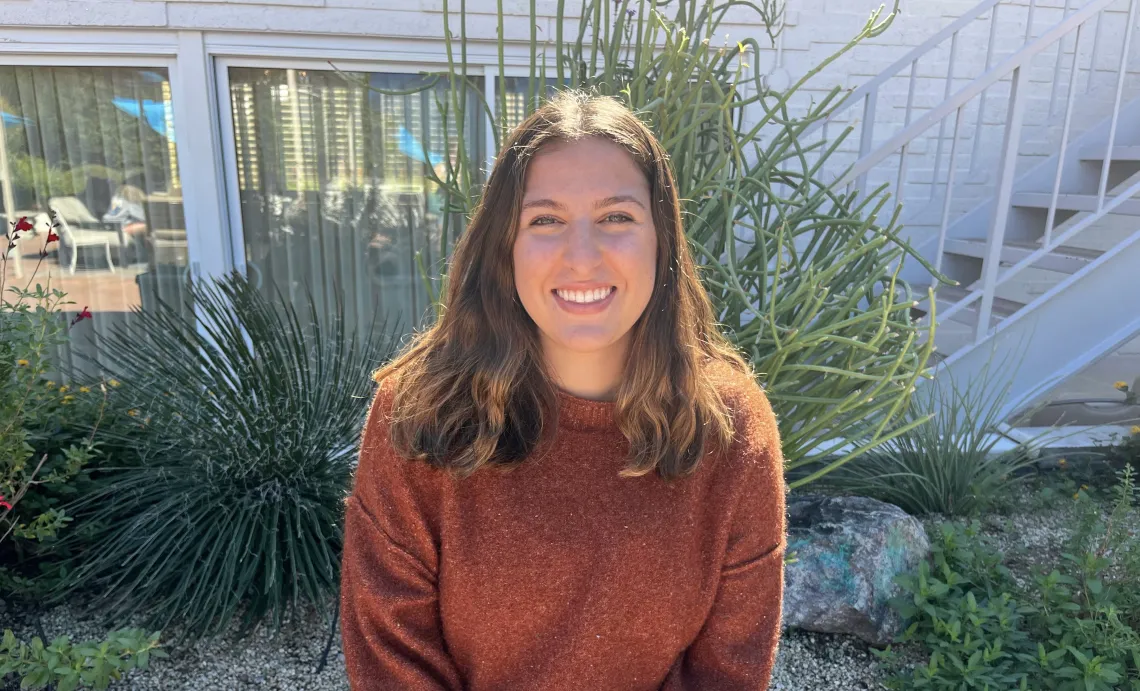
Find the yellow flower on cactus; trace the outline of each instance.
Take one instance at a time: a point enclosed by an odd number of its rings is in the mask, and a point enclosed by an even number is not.
[[[127,411],[128,416],[136,417],[139,413],[140,412],[136,409],[131,409]]]
[[[117,387],[121,386],[119,381],[115,379],[111,379],[108,383],[113,387]]]
[[[1080,487],[1081,490],[1086,490],[1088,489],[1088,485],[1086,484],[1082,484]]]
[[[17,365],[21,367],[26,367],[30,364],[28,360],[26,359],[21,359],[17,360]]]
[[[78,389],[82,393],[90,393],[90,388],[86,386],[83,386]]]
[[[1079,499],[1079,490],[1077,494],[1076,492],[1073,496],[1074,501],[1075,500]]]
[[[49,380],[45,382],[45,386],[50,389],[54,388],[56,385],[55,381]]]
[[[1117,390],[1125,391],[1129,388],[1128,384],[1124,381],[1116,381],[1113,386]]]
[[[1067,460],[1064,458],[1060,458],[1058,461],[1058,465],[1062,467],[1063,469],[1067,464]]]
[[[69,387],[65,385],[59,387],[59,391],[60,393],[64,393],[69,390]]]
[[[1130,431],[1132,435],[1140,435],[1140,425],[1135,425],[1131,427]]]
[[[62,399],[61,403],[65,405],[70,403],[74,400],[74,396],[72,395],[67,395],[62,398]]]

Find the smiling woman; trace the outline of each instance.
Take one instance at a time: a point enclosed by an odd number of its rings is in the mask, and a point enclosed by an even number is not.
[[[676,189],[664,150],[643,123],[615,99],[566,91],[517,126],[500,152],[473,220],[455,250],[442,317],[375,377],[380,381],[364,431],[359,468],[347,509],[342,585],[343,635],[349,677],[354,689],[578,690],[768,689],[781,623],[785,534],[783,465],[775,416],[748,366],[719,333],[684,237]]]

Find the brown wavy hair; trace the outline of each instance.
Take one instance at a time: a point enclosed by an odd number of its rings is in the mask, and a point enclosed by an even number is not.
[[[548,101],[510,133],[501,150],[473,216],[453,253],[441,317],[373,376],[379,382],[396,373],[389,442],[402,457],[422,460],[465,477],[485,465],[507,470],[522,463],[557,423],[557,390],[545,367],[537,327],[524,308],[515,289],[512,251],[518,229],[529,161],[547,144],[600,136],[626,148],[649,182],[658,247],[656,272],[659,276],[645,311],[632,327],[632,338],[616,398],[615,421],[630,444],[628,463],[619,475],[632,478],[655,471],[667,481],[692,473],[711,446],[726,448],[734,434],[732,414],[704,370],[714,361],[723,361],[739,372],[751,374],[751,368],[717,328],[711,303],[701,283],[683,231],[680,203],[666,151],[645,124],[617,99],[578,91],[563,91]]]

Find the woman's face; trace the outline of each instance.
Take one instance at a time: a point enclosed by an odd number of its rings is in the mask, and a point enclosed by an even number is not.
[[[513,251],[515,282],[522,304],[539,328],[545,355],[611,351],[614,357],[623,359],[631,328],[648,305],[655,281],[657,238],[652,216],[649,183],[630,154],[610,140],[595,137],[569,142],[552,143],[542,148],[529,165],[519,229]]]

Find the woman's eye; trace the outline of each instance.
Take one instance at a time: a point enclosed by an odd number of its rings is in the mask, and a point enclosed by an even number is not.
[[[620,212],[616,212],[608,215],[603,219],[607,222],[626,223],[633,221],[632,217],[625,213]]]
[[[530,223],[530,225],[550,225],[557,222],[553,217],[547,216],[541,216],[533,219]]]

